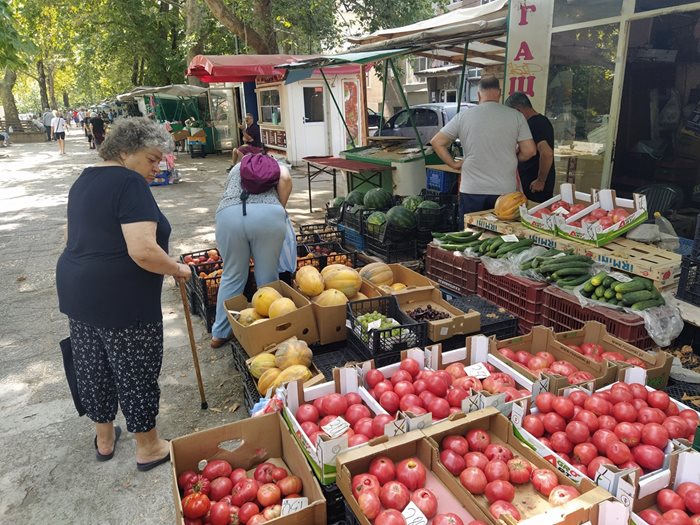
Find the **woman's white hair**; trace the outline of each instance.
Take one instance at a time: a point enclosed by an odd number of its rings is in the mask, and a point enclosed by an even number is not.
[[[165,128],[150,119],[143,117],[119,119],[110,129],[98,152],[99,156],[105,160],[117,160],[121,158],[121,154],[131,154],[143,149],[155,148],[164,153],[173,152],[174,144],[172,138]]]

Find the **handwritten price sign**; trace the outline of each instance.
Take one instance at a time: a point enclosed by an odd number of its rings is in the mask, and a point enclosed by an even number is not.
[[[281,516],[285,516],[292,513],[296,512],[308,506],[308,497],[301,497],[299,498],[288,498],[282,501]]]
[[[403,516],[407,525],[427,525],[428,521],[426,517],[416,505],[411,501],[405,508],[402,513]]]
[[[341,417],[336,417],[334,420],[326,425],[322,426],[322,430],[332,439],[337,437],[343,434],[347,431],[350,426],[348,422]]]

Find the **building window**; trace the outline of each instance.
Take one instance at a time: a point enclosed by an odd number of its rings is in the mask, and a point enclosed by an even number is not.
[[[555,27],[620,16],[623,0],[554,0],[553,26]]]
[[[637,0],[635,10],[635,12],[644,12],[668,7],[679,6],[688,4],[693,2],[690,0]]]
[[[280,108],[280,95],[278,89],[268,89],[259,91],[260,107],[260,121],[266,123],[277,125],[282,125],[282,118]]]

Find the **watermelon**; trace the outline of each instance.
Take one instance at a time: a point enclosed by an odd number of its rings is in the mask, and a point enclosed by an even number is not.
[[[418,206],[418,208],[425,209],[440,209],[441,207],[440,205],[432,201],[422,201]]]
[[[330,202],[330,206],[333,207],[339,207],[345,202],[345,198],[341,196],[339,197],[337,197]]]
[[[391,193],[381,188],[374,188],[367,192],[364,197],[364,206],[369,209],[389,209],[393,203],[393,197]]]
[[[365,210],[366,209],[365,206],[360,204],[361,205],[356,205],[351,208],[350,211],[351,214],[357,214]]]
[[[359,190],[352,190],[347,196],[345,200],[350,204],[355,205],[359,205],[363,204],[365,193]]]
[[[399,205],[391,208],[386,214],[387,222],[391,225],[406,230],[416,229],[417,223],[415,215],[403,206]]]
[[[441,221],[442,217],[440,205],[432,201],[422,201],[419,205],[415,213],[418,223],[421,228],[432,228],[438,225]]]
[[[403,200],[402,205],[408,210],[412,212],[416,212],[415,211],[419,205],[423,201],[422,197],[418,196],[408,196]]]
[[[367,228],[369,232],[377,234],[379,233],[381,228],[387,221],[386,214],[380,211],[376,211],[367,216]]]

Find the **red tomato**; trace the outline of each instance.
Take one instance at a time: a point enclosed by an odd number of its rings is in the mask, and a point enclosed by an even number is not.
[[[435,517],[431,523],[431,525],[464,525],[462,520],[456,515],[452,513],[447,513],[445,514],[439,514]]]
[[[641,432],[636,428],[634,424],[627,422],[621,422],[613,430],[618,439],[629,447],[634,447],[639,444],[641,437]]]
[[[639,512],[638,511],[638,515],[646,522],[650,525],[655,525],[656,522],[661,518],[661,514],[657,511],[652,509],[646,509]]]
[[[453,381],[462,378],[467,377],[467,374],[462,363],[456,362],[457,363],[452,363],[445,368],[445,372],[446,372],[452,376]]]
[[[668,406],[664,411],[667,416],[675,416],[679,415],[680,410],[677,405],[673,402],[669,402]]]
[[[595,415],[600,416],[609,414],[611,408],[610,403],[601,397],[591,396],[586,400],[584,404],[584,408],[594,413]]]
[[[500,459],[496,459],[489,462],[484,469],[484,473],[486,477],[486,479],[490,482],[497,480],[509,481],[509,470],[506,463]]]
[[[295,475],[291,475],[277,482],[277,486],[279,487],[282,496],[288,497],[292,494],[300,493],[302,492],[303,484],[301,478]]]
[[[552,403],[552,407],[554,411],[566,420],[571,419],[574,415],[574,403],[569,399],[562,396],[556,396]]]
[[[506,462],[513,458],[513,454],[511,450],[504,446],[496,444],[489,444],[484,451],[484,453],[489,460],[492,461],[497,459]]]
[[[440,452],[440,459],[442,463],[449,472],[455,476],[457,476],[465,469],[466,465],[465,461],[462,455],[458,454],[454,450],[450,449],[446,449]]]
[[[611,387],[610,392],[611,396],[610,401],[614,404],[622,402],[626,402],[631,403],[634,398],[632,391],[628,385],[624,383],[616,383]]]
[[[341,394],[333,393],[325,397],[322,404],[323,409],[326,414],[331,415],[338,416],[342,416],[346,411],[348,407],[347,401]]]
[[[687,509],[690,513],[695,514],[700,513],[700,488],[688,491],[683,498],[685,505]]]
[[[422,403],[423,407],[427,407],[430,402],[437,397],[433,393],[428,390],[425,390],[419,394],[419,397]]]
[[[515,353],[512,349],[505,347],[498,350],[498,352],[504,357],[510,360],[515,360]]]
[[[700,486],[696,483],[692,482],[685,482],[678,485],[675,490],[678,495],[685,499],[687,493],[694,490],[700,490]]]
[[[260,485],[255,479],[246,478],[235,485],[234,486],[231,492],[232,496],[231,500],[234,506],[241,507],[244,503],[253,501],[256,498],[258,489]]]
[[[612,414],[615,419],[620,422],[635,422],[637,418],[637,411],[632,403],[626,402],[617,402],[613,407]]]
[[[661,520],[657,521],[657,524],[670,525],[690,525],[690,519],[688,515],[685,511],[678,509],[673,509],[664,513]]]
[[[530,360],[531,358],[532,360],[533,355],[526,351],[517,351],[515,354],[515,361],[520,364],[526,367],[527,367]]]
[[[557,431],[550,436],[551,449],[558,453],[570,454],[573,449],[573,444],[568,438],[566,433],[561,431]]]
[[[333,422],[339,416],[332,415],[328,415],[324,417],[319,421],[319,427],[322,427],[327,425]]]
[[[184,492],[188,488],[190,488],[194,484],[196,480],[198,475],[194,471],[190,470],[186,470],[179,474],[178,479],[178,487]]]
[[[372,520],[378,516],[381,510],[381,502],[378,496],[374,492],[368,491],[362,491],[357,499],[360,509],[368,519]]]
[[[694,410],[690,409],[686,409],[679,412],[679,416],[687,420],[691,427],[694,429],[696,428],[700,419],[700,415]]]
[[[440,397],[445,397],[447,393],[448,388],[448,384],[440,377],[436,375],[433,375],[426,381],[428,390],[434,395]]]
[[[209,496],[212,501],[217,501],[227,495],[231,494],[233,483],[229,477],[222,476],[212,480],[210,485],[211,489]]]
[[[490,443],[491,442],[489,434],[483,430],[479,429],[474,429],[467,432],[466,438],[469,445],[470,451],[483,452]]]
[[[648,407],[648,405],[646,401],[642,399],[634,398],[632,402],[632,404],[638,412],[641,408]]]
[[[406,358],[401,361],[400,365],[400,369],[405,371],[409,373],[412,378],[416,378],[419,373],[421,368],[419,363],[414,359],[410,358]]]
[[[359,420],[353,425],[353,429],[356,434],[363,434],[369,438],[373,438],[374,434],[372,429],[373,423],[373,419],[369,417],[364,417]]]
[[[324,397],[323,397],[315,399],[312,403],[313,405],[316,409],[319,415],[319,417],[322,417],[326,415],[323,410],[322,404],[323,406]]]
[[[670,416],[661,424],[667,431],[670,439],[683,438],[687,437],[690,431],[686,419],[679,416]]]
[[[423,408],[423,403],[417,395],[413,394],[408,394],[400,398],[400,409],[403,411],[410,411],[414,407],[419,407]]]
[[[389,509],[381,512],[377,517],[373,525],[405,525],[406,522],[402,514],[398,511],[394,509]]]
[[[574,487],[567,485],[558,485],[551,491],[548,500],[551,506],[557,506],[562,505],[575,498],[580,497],[580,493]]]
[[[628,385],[635,399],[641,399],[646,401],[648,396],[648,392],[645,386],[641,384],[635,383]]]
[[[289,476],[289,474],[287,470],[283,468],[279,467],[278,467],[274,469],[273,469],[272,473],[273,481],[276,482],[281,480]],[[351,428],[347,431],[354,433]]]
[[[542,413],[547,413],[552,411],[552,404],[556,396],[549,392],[543,392],[538,395],[535,399],[535,403],[538,409]]]
[[[599,429],[598,417],[594,413],[589,410],[583,409],[574,416],[574,420],[583,422],[588,428],[591,435]]]
[[[544,415],[543,422],[544,428],[547,433],[552,434],[558,431],[564,431],[566,427],[566,422],[561,416],[554,412],[550,412]]]
[[[411,491],[421,488],[425,485],[426,475],[426,470],[422,463],[417,458],[413,457],[411,458],[405,459],[398,463],[396,467],[396,479],[407,487]]]
[[[613,462],[605,456],[598,456],[591,461],[587,467],[587,474],[590,479],[596,480],[597,473],[601,465],[607,465],[614,466]]]
[[[669,435],[666,429],[661,425],[657,423],[649,423],[644,426],[641,435],[641,441],[643,444],[650,445],[663,449],[666,447],[669,439]]]
[[[413,384],[408,381],[400,381],[394,384],[394,392],[401,398],[409,394],[415,394],[415,390]]]
[[[615,465],[619,466],[625,463],[631,459],[631,453],[629,447],[625,444],[620,441],[611,442],[606,450],[606,455]]]
[[[482,470],[476,467],[466,467],[459,475],[460,483],[465,487],[467,491],[473,494],[478,495],[483,493],[488,482],[488,480]]]
[[[373,388],[374,394],[376,399],[380,398],[382,394],[388,391],[393,391],[393,385],[390,381],[384,380],[379,383]]]
[[[422,379],[418,379],[413,383],[414,389],[415,394],[418,395],[427,390],[427,383],[426,381]]]
[[[210,510],[211,503],[208,497],[204,494],[196,492],[193,492],[182,499],[183,514],[186,518],[195,519],[202,517]]]
[[[379,497],[384,508],[402,511],[410,501],[410,496],[409,489],[402,483],[398,481],[391,481],[382,486]]]
[[[395,419],[395,418],[390,415],[382,414],[378,414],[372,421],[372,433],[374,437],[378,437],[384,435],[386,425]]]
[[[219,477],[227,477],[231,475],[232,469],[231,465],[225,460],[216,459],[208,462],[202,472],[202,476],[210,480],[211,481]]]
[[[478,378],[469,376],[457,379],[453,383],[453,387],[465,390],[465,391],[470,392],[471,390],[476,391],[480,391],[484,389],[481,382]]]
[[[664,458],[664,452],[660,449],[654,446],[644,444],[640,444],[632,449],[633,457],[634,461],[639,464],[642,468],[650,470],[657,470],[663,466]]]
[[[618,423],[616,419],[612,416],[608,415],[603,415],[598,418],[599,429],[614,430]]]
[[[395,475],[396,473],[394,464],[392,460],[386,456],[376,456],[371,462],[368,470],[369,474],[375,476],[381,485],[386,483],[395,479]]]
[[[565,432],[568,439],[572,444],[576,445],[588,441],[590,437],[590,431],[587,425],[583,422],[574,420],[569,422],[566,427]]]
[[[317,409],[311,404],[301,404],[295,414],[295,418],[300,424],[306,422],[311,422],[316,423],[319,419],[319,414]]]
[[[464,457],[467,469],[469,467],[475,467],[483,471],[490,460],[481,452],[472,451],[467,453]]]
[[[257,500],[262,507],[266,507],[274,505],[280,503],[281,499],[281,493],[280,489],[276,484],[272,483],[266,483],[261,486],[258,490],[257,495]]]
[[[468,442],[465,437],[457,435],[450,435],[443,438],[441,445],[441,450],[450,449],[462,456],[466,455],[469,450]]]
[[[574,385],[594,380],[596,378],[590,372],[582,371],[577,371],[567,376],[567,380],[570,385]]]
[[[500,518],[507,515],[511,517],[516,522],[521,520],[521,514],[513,504],[507,501],[499,500],[490,505],[489,510],[492,516],[496,519]]]
[[[606,429],[600,429],[594,433],[591,439],[592,444],[595,445],[600,454],[604,454],[607,448],[610,443],[618,440],[618,439],[614,432]]]
[[[598,450],[592,443],[586,442],[584,443],[580,443],[575,446],[573,450],[572,461],[585,467],[596,457],[598,456]],[[583,470],[584,474],[587,470]]]
[[[209,513],[209,520],[212,525],[229,525],[231,520],[231,506],[227,503],[223,501],[219,501],[212,504],[211,505]]]
[[[450,410],[450,403],[445,399],[438,397],[434,397],[427,406],[427,410],[432,413],[433,419],[435,421],[443,419],[449,416]]]
[[[354,426],[356,422],[363,418],[371,417],[371,413],[365,405],[361,404],[354,404],[350,405],[345,413],[344,418],[351,426]]]
[[[551,373],[561,375],[567,377],[577,372],[578,370],[575,365],[563,360],[551,362],[550,369]]]
[[[529,482],[533,467],[529,462],[519,457],[515,457],[507,462],[507,465],[509,473],[509,481],[514,484],[524,484]]]
[[[559,483],[558,479],[555,473],[546,469],[536,469],[532,471],[531,477],[531,481],[536,490],[546,497],[548,497],[554,487],[558,485]]]
[[[510,502],[514,499],[515,494],[515,490],[513,486],[510,482],[503,480],[497,480],[487,483],[484,493],[489,503],[492,503],[498,500],[502,500]]]
[[[522,427],[535,437],[539,438],[544,435],[544,426],[541,420],[537,417],[533,415],[528,415],[523,418]]]
[[[656,423],[661,424],[665,420],[666,416],[664,412],[659,409],[650,407],[639,409],[638,414],[637,421],[644,424],[651,423]]]
[[[242,480],[247,478],[247,474],[244,468],[237,468],[232,471],[232,472],[229,477],[235,486],[238,482]]]
[[[254,502],[250,501],[240,506],[238,514],[239,519],[242,523],[247,524],[252,517],[260,512],[259,508]]]
[[[411,501],[415,504],[428,519],[433,518],[437,513],[437,507],[438,505],[436,496],[428,489],[423,488],[414,491],[411,497]]]
[[[670,399],[667,393],[660,391],[653,391],[648,394],[647,398],[647,402],[650,407],[657,408],[661,410],[666,410],[669,404]]]
[[[585,401],[588,397],[588,394],[580,390],[575,390],[570,393],[568,397],[574,404],[578,406],[583,407]]]
[[[349,447],[353,447],[364,443],[367,443],[369,440],[368,436],[359,433],[352,436],[348,439],[348,445]]]
[[[375,475],[365,473],[353,476],[351,483],[353,496],[357,499],[359,495],[362,491],[369,491],[375,493],[378,497],[380,493],[380,484]]]
[[[700,514],[695,514],[689,518],[690,520],[690,525],[700,525]]]
[[[268,518],[265,517],[264,513],[262,514],[256,514],[250,517],[246,523],[246,525],[262,525],[262,524],[267,522]]]
[[[549,365],[546,359],[542,357],[538,356],[534,356],[527,362],[527,368],[535,372],[542,371],[547,369]]]
[[[352,392],[345,394],[345,398],[347,402],[348,406],[350,406],[358,404],[362,404],[362,400],[359,394],[354,392]]]
[[[391,414],[395,414],[398,410],[400,405],[400,398],[397,393],[392,391],[393,392],[384,392],[379,399],[380,404],[387,412]]]
[[[662,489],[657,493],[656,500],[657,505],[662,513],[664,513],[672,509],[676,509],[685,510],[685,504],[683,498],[674,491],[670,489]]]

